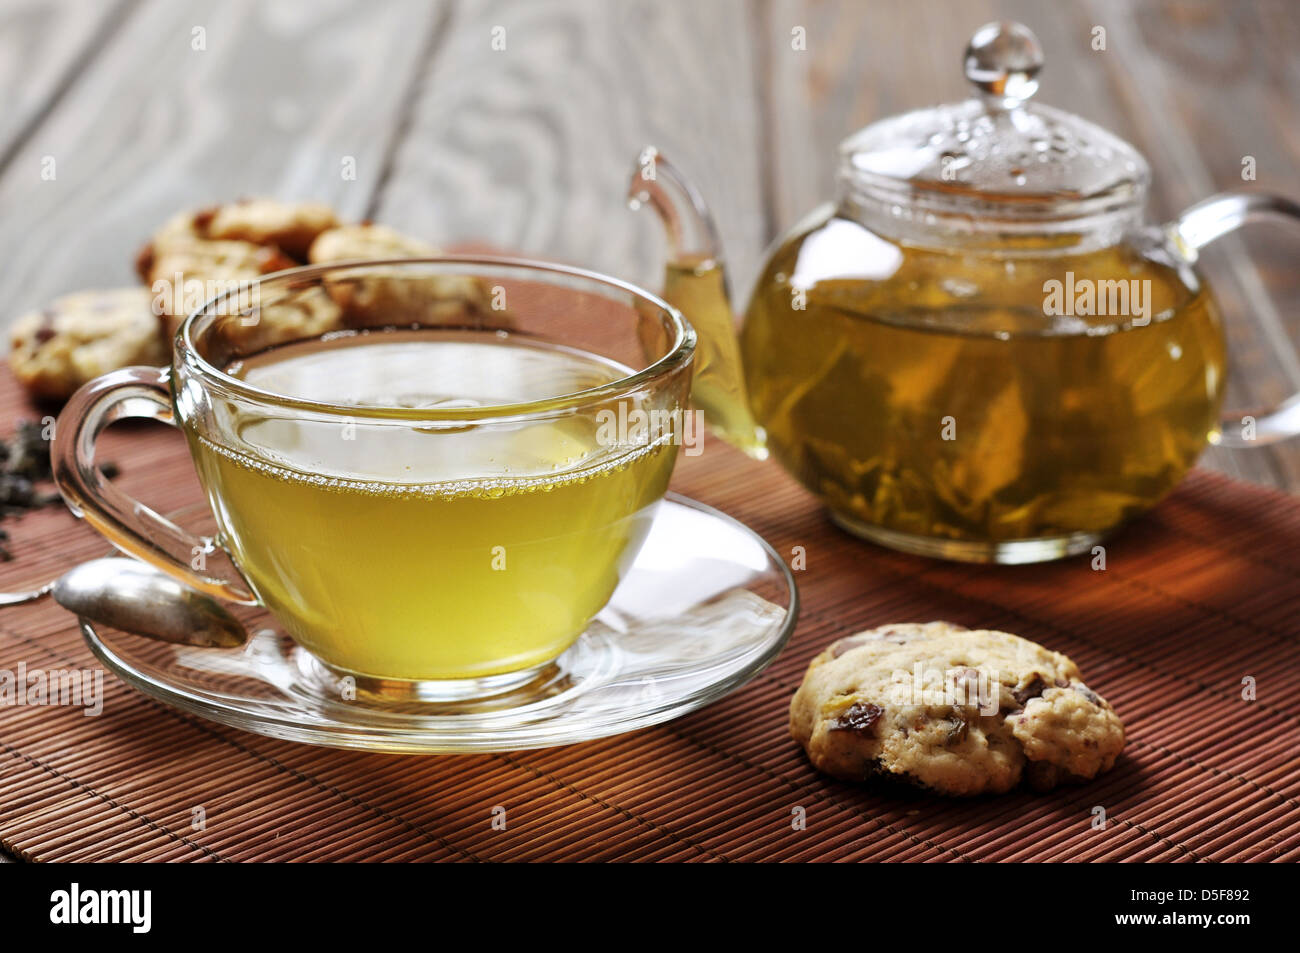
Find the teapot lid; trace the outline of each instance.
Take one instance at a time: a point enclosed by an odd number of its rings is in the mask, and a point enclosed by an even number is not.
[[[993,217],[1001,227],[1020,220],[1029,222],[1060,221],[1141,207],[1150,178],[1149,164],[1133,146],[1104,129],[1076,115],[1029,101],[1038,88],[1037,75],[1043,64],[1043,51],[1035,35],[1021,23],[992,22],[977,29],[965,50],[964,73],[978,95],[964,102],[923,109],[874,122],[841,144],[841,177],[855,198],[887,203],[896,216],[956,214],[966,218]]]

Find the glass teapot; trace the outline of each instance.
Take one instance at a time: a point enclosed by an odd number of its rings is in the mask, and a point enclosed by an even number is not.
[[[965,74],[979,94],[970,100],[882,119],[849,138],[840,147],[839,196],[781,238],[758,279],[738,337],[735,333],[716,230],[699,193],[652,147],[641,152],[631,183],[630,204],[657,210],[671,245],[663,296],[688,316],[699,334],[693,398],[717,433],[757,458],[771,452],[850,532],[903,551],[966,561],[1010,563],[1042,561],[1086,551],[1117,526],[1154,505],[1180,481],[1206,445],[1260,446],[1300,432],[1300,394],[1256,416],[1220,413],[1227,365],[1218,307],[1194,267],[1199,248],[1247,222],[1270,216],[1300,220],[1300,204],[1260,193],[1223,194],[1203,201],[1163,227],[1143,221],[1150,167],[1133,146],[1077,116],[1030,102],[1043,56],[1035,36],[1020,23],[992,23],[978,29],[965,52]]]

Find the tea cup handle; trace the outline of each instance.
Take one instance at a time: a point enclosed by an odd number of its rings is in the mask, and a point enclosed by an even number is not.
[[[1227,192],[1211,197],[1188,208],[1166,229],[1176,250],[1190,263],[1195,263],[1200,249],[1222,236],[1249,223],[1270,219],[1278,219],[1300,224],[1300,203],[1273,194],[1252,192]],[[1268,445],[1300,434],[1300,391],[1274,405],[1250,412],[1227,412],[1221,417],[1218,437],[1213,442],[1220,446],[1235,448]]]
[[[54,480],[70,510],[87,521],[121,551],[153,565],[186,584],[214,596],[242,604],[256,604],[256,599],[227,553],[213,538],[197,535],[178,526],[115,487],[95,465],[95,445],[100,434],[110,423],[127,418],[148,418],[176,426],[169,386],[169,369],[153,367],[129,367],[107,374],[86,384],[73,395],[56,422],[51,451]]]

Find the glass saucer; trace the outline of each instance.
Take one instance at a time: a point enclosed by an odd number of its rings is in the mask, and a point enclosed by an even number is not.
[[[661,505],[644,546],[614,596],[569,650],[522,685],[511,681],[497,694],[465,700],[431,701],[369,692],[336,674],[293,642],[263,609],[234,610],[251,632],[249,642],[240,649],[195,648],[145,639],[82,620],[82,631],[91,649],[104,665],[146,695],[203,718],[271,737],[328,746],[405,753],[491,752],[562,745],[618,734],[675,718],[716,700],[748,681],[777,655],[790,636],[797,614],[797,595],[789,569],[768,544],[740,522],[693,500],[670,493]],[[173,515],[176,521],[195,529],[212,519],[204,506]]]

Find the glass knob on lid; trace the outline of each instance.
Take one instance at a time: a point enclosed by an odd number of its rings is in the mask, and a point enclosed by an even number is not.
[[[1037,74],[1043,65],[1043,52],[1035,35],[1022,24],[1011,22],[988,23],[976,31],[967,47],[965,57],[965,76],[980,91],[991,106],[1001,109],[1017,108],[1038,90]]]
[[[1020,225],[1041,230],[1046,223],[1076,223],[1084,217],[1105,216],[1118,230],[1139,217],[1150,177],[1149,165],[1134,147],[1108,131],[1076,115],[1032,101],[1044,63],[1043,51],[1035,35],[1021,23],[995,22],[976,29],[964,53],[963,72],[977,94],[967,101],[922,109],[874,122],[842,143],[840,178],[848,198],[860,207],[885,210],[892,217],[930,222],[943,216],[943,224],[968,231],[992,224],[1004,232]]]

